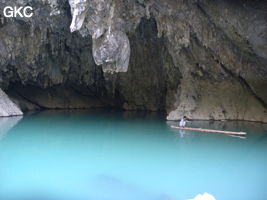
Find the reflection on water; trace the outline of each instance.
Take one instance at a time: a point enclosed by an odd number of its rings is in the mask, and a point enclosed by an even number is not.
[[[164,117],[156,115],[148,115],[144,113],[116,113],[66,111],[62,112],[43,112],[26,116],[10,129],[7,124],[2,126],[0,135],[5,128],[7,133],[0,141],[0,199],[11,200],[107,200],[185,200],[207,192],[215,196],[217,200],[224,199],[228,200],[235,199],[265,199],[267,192],[265,188],[267,181],[266,171],[267,167],[267,125],[255,123],[235,122],[191,122],[189,126],[216,129],[248,132],[247,139],[219,134],[195,132],[168,128],[169,124],[165,122]]]
[[[180,137],[182,138],[186,135],[186,131],[184,130],[179,130]]]
[[[8,133],[8,131],[18,123],[22,118],[22,116],[18,116],[14,117],[0,117],[0,141],[3,138],[6,133]]]

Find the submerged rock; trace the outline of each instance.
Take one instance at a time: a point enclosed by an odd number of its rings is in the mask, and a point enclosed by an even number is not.
[[[0,117],[5,117],[14,116],[23,115],[22,111],[19,108],[15,103],[13,103],[5,93],[5,92],[0,89]]]

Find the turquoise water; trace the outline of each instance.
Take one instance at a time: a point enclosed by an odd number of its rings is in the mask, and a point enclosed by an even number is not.
[[[234,137],[219,134],[172,130],[161,115],[147,115],[140,113],[64,112],[43,112],[31,114],[21,118],[0,118],[0,200],[183,200],[192,198],[201,193],[207,192],[211,194],[218,200],[259,200],[267,199],[267,125],[257,123],[239,122],[193,122],[189,125],[193,127],[214,128],[229,130],[241,130],[249,133],[245,138]]]

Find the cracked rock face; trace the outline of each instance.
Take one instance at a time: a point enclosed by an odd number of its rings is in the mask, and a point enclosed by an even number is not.
[[[257,1],[203,0],[176,1],[172,0],[51,0],[36,1],[24,0],[18,2],[14,0],[0,2],[0,11],[5,6],[33,4],[35,15],[31,18],[6,19],[0,14],[0,86],[14,96],[18,96],[27,100],[37,106],[48,108],[60,107],[73,108],[77,107],[84,108],[107,106],[114,106],[129,110],[167,111],[169,120],[176,120],[185,115],[193,119],[215,119],[246,120],[267,122],[267,36],[267,2],[262,0]],[[71,99],[76,99],[74,105]]]

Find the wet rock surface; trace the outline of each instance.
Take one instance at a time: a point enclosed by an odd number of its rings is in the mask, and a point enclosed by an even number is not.
[[[47,108],[86,108],[112,106],[130,110],[167,111],[169,120],[175,120],[186,114],[190,119],[216,119],[247,120],[267,122],[267,36],[267,1],[223,0],[178,1],[170,0],[130,0],[124,1],[120,0],[100,1],[72,0],[20,1],[10,0],[0,2],[0,86],[5,90],[12,93],[18,88],[25,94],[23,98],[35,105]],[[2,11],[5,5],[17,6],[29,4],[34,7],[34,16],[30,18],[3,18]],[[47,100],[47,94],[54,94],[54,100]]]

